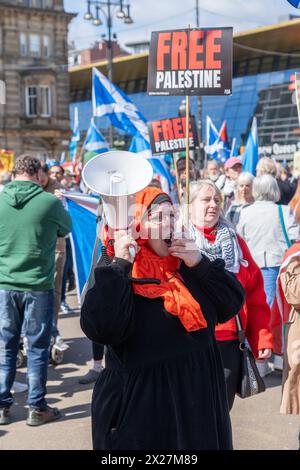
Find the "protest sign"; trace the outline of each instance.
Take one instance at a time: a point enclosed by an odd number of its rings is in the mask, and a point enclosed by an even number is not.
[[[176,117],[174,118],[165,119],[154,121],[149,123],[149,131],[152,154],[169,153],[179,152],[186,149],[186,117]],[[189,148],[194,149],[198,144],[196,125],[194,116],[190,116],[189,123]]]
[[[207,28],[152,32],[148,68],[148,95],[230,95],[232,91],[232,27],[224,28]]]

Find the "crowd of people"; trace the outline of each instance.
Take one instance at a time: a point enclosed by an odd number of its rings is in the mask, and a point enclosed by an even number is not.
[[[168,194],[162,190],[159,179],[155,178],[147,188],[137,194],[137,203],[144,209],[136,211],[134,221],[135,237],[125,231],[115,232],[113,239],[103,238],[103,250],[94,274],[94,283],[86,294],[81,312],[81,327],[92,343],[93,358],[92,367],[79,383],[96,383],[92,403],[93,445],[95,449],[232,449],[230,414],[241,378],[242,358],[237,326],[240,320],[262,377],[281,366],[280,359],[284,356],[281,413],[300,414],[300,331],[299,327],[300,297],[300,183],[287,169],[267,156],[259,160],[255,176],[243,171],[242,158],[230,157],[223,166],[211,159],[203,170],[197,170],[194,160],[190,161],[190,204],[188,217],[178,231],[181,205],[186,188],[185,159],[179,159],[176,166],[177,185]],[[16,359],[21,336],[27,337],[28,425],[37,426],[61,417],[59,410],[48,405],[46,399],[47,372],[51,337],[63,348],[65,344],[59,332],[59,312],[70,312],[66,301],[67,279],[70,289],[74,288],[70,240],[71,220],[64,202],[64,190],[72,190],[71,178],[56,161],[50,166],[29,155],[23,155],[16,160],[11,181],[0,188],[0,284],[0,425],[9,424],[11,420],[12,391],[16,373]],[[130,252],[133,247],[136,254],[134,260]]]

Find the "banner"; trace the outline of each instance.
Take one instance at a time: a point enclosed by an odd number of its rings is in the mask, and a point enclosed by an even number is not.
[[[14,160],[14,154],[12,151],[0,150],[0,174],[7,173],[11,172],[13,168]]]
[[[232,27],[224,28],[207,28],[152,32],[148,68],[148,95],[230,95],[232,91]]]
[[[78,298],[78,302],[80,305],[80,296],[87,280],[90,272],[92,260],[92,256],[96,235],[96,228],[97,224],[96,219],[96,213],[99,202],[99,198],[71,192],[66,192],[64,195],[66,199],[68,210],[72,220],[72,225],[71,242],[77,291]]]
[[[186,140],[185,136],[186,130],[186,117],[177,117],[155,121],[149,123],[149,131],[152,154],[171,153],[182,151],[186,149]],[[189,144],[191,150],[198,145],[198,141],[195,117],[190,115],[189,124]]]

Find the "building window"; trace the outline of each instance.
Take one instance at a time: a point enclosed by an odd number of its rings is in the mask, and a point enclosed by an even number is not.
[[[26,87],[26,113],[27,117],[38,117],[36,116],[45,117],[51,117],[51,90],[49,86],[43,85],[39,86],[30,86]]]
[[[53,7],[53,0],[44,0],[43,5],[44,8],[52,9]]]
[[[40,40],[40,36],[36,34],[30,34],[29,39],[30,37],[30,55],[36,57],[40,57],[41,53]]]
[[[50,40],[49,36],[44,35],[43,38],[43,53],[44,57],[49,58],[50,56]]]
[[[27,41],[27,37],[25,33],[20,33],[19,39],[20,49],[20,55],[22,56],[26,56],[28,54]]]
[[[41,8],[52,9],[53,7],[53,0],[18,0],[18,4],[20,4],[27,7],[36,8]]]
[[[43,6],[43,0],[29,0],[29,6],[31,7],[38,8],[42,8]]]
[[[36,86],[30,86],[26,88],[26,115],[29,117],[36,117],[37,115],[38,98],[37,91],[38,91]]]
[[[47,86],[40,86],[40,115],[43,117],[50,117],[51,115],[51,92],[49,87]]]

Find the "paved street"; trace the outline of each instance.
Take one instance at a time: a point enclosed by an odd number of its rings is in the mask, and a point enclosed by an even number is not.
[[[30,428],[25,423],[27,412],[25,400],[27,394],[17,394],[13,414],[14,422],[8,426],[0,427],[0,449],[91,449],[90,414],[91,386],[78,385],[78,378],[88,370],[90,355],[90,346],[88,340],[84,337],[79,324],[79,311],[75,309],[72,315],[61,316],[59,326],[62,334],[70,346],[69,350],[65,354],[63,363],[57,367],[49,366],[48,397],[49,404],[59,407],[63,412],[64,416],[61,420],[36,428]],[[280,388],[280,374],[275,372],[265,380],[268,387],[266,392],[258,396],[245,400],[237,398],[232,413],[232,418],[235,449],[297,449],[297,437],[300,426],[300,418],[296,416],[284,416],[279,414]],[[18,370],[17,380],[25,382],[25,368]],[[69,297],[69,304],[76,307],[76,298],[74,294]]]

